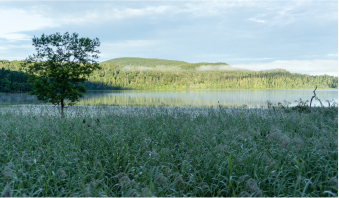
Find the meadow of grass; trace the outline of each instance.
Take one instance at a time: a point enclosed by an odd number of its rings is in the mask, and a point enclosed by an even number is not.
[[[315,197],[338,196],[338,107],[316,107],[309,111],[305,111],[301,108],[238,109],[234,108],[182,108],[160,107],[89,107],[73,106],[66,114],[66,118],[61,118],[51,106],[10,106],[0,106],[0,191],[4,196],[130,196],[287,196],[297,197],[302,196]]]

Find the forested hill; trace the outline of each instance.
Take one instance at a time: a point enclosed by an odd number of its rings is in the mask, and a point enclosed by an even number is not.
[[[182,61],[178,61],[159,59],[137,58],[125,58],[118,58],[99,63],[103,69],[94,73],[85,84],[87,89],[268,89],[284,89],[313,88],[317,85],[320,88],[337,88],[338,84],[338,78],[330,76],[312,76],[304,74],[293,74],[285,70],[279,69],[269,70],[257,72],[232,67],[226,63],[190,63]],[[89,85],[89,82],[96,82],[96,84]]]
[[[168,66],[176,66],[185,64],[189,64],[188,63],[183,61],[179,61],[160,59],[146,58],[128,57],[124,57],[122,58],[117,58],[109,60],[103,62],[101,63],[111,64],[115,64],[124,66],[128,65],[135,66],[148,66],[153,67],[161,65]]]
[[[190,63],[182,61],[171,60],[161,59],[146,58],[128,57],[124,57],[122,58],[117,58],[102,62],[100,63],[103,65],[107,64],[110,65],[115,65],[119,67],[119,69],[132,70],[182,70],[180,69],[188,70],[193,69],[202,70],[206,69],[207,65],[210,69],[221,69],[228,70],[226,69],[234,70],[239,69],[237,70],[241,70],[243,69],[234,68],[230,66],[226,63],[219,62],[217,63],[208,63],[204,62],[198,63]]]
[[[242,70],[232,67],[225,63],[189,63],[182,61],[175,61],[159,59],[129,58],[117,58],[100,63],[102,69],[93,73],[85,84],[86,89],[94,90],[113,89],[313,89],[316,85],[320,88],[338,88],[338,77],[328,76],[329,75],[313,76],[302,74],[296,74],[280,69],[262,71],[256,72],[257,71]],[[27,82],[27,78],[24,73],[24,71],[20,66],[20,61],[13,61],[9,62],[0,60],[0,92],[25,92],[31,89]]]
[[[320,76],[312,76],[304,74],[293,74],[285,70],[279,69],[270,70],[255,72],[257,71],[241,70],[225,64],[227,63],[187,63],[180,65],[155,66],[150,64],[145,66],[134,62],[125,62],[126,65],[115,64],[107,61],[100,63],[102,69],[93,73],[85,84],[86,88],[94,90],[105,89],[314,89],[316,85],[320,88],[338,88],[338,77],[324,75]]]

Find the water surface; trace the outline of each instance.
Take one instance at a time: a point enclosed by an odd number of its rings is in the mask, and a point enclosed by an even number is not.
[[[189,90],[185,91],[171,90],[124,90],[102,91],[88,91],[82,99],[76,104],[81,105],[104,105],[127,106],[157,106],[161,105],[170,106],[184,106],[205,107],[216,106],[219,104],[225,106],[233,106],[237,107],[245,105],[249,107],[256,107],[267,106],[266,101],[268,100],[275,104],[287,102],[290,102],[292,106],[296,104],[295,100],[310,100],[313,95],[313,89],[281,89],[279,90]],[[31,96],[27,94],[2,93],[0,96],[0,104],[41,104],[41,102],[37,100],[35,96]],[[338,89],[318,89],[316,92],[317,96],[323,103],[326,107],[328,105],[326,101],[327,100],[338,102]],[[316,101],[311,103],[320,106],[320,102]]]

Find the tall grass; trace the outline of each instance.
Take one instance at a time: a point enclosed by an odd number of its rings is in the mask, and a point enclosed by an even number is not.
[[[127,107],[74,107],[63,120],[50,107],[38,106],[25,107],[19,106],[0,106],[0,190],[3,196],[154,196],[289,196],[297,197],[302,196],[316,197],[338,196],[338,107],[333,105],[328,108],[317,107],[307,112],[289,108],[248,109],[214,108]]]

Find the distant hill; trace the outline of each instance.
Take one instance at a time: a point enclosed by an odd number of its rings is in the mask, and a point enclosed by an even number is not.
[[[129,57],[124,57],[120,58],[117,58],[109,60],[100,63],[115,64],[117,64],[123,66],[141,66],[154,67],[162,65],[165,66],[176,66],[180,65],[189,64],[189,63],[182,61],[169,60],[163,59],[147,58]]]
[[[112,64],[119,65],[120,69],[127,70],[193,70],[203,71],[212,70],[246,70],[244,69],[236,68],[231,66],[226,63],[221,62],[213,63],[202,62],[198,63],[190,63],[183,61],[170,60],[162,59],[149,58],[127,57],[120,58],[116,58],[99,63],[103,65],[108,64]]]
[[[252,71],[233,67],[225,63],[190,63],[182,61],[167,60],[163,59],[137,58],[125,57],[127,58],[117,58],[99,63],[102,69],[96,71],[90,76],[84,84],[86,89],[94,90],[132,89],[151,89],[149,90],[161,89],[232,89],[314,89],[316,85],[319,88],[338,88],[338,77],[324,75],[318,76],[312,76],[304,74],[294,74],[282,69],[277,69],[261,71]],[[27,82],[24,69],[20,67],[20,61],[0,61],[0,92],[29,92],[31,88]]]

